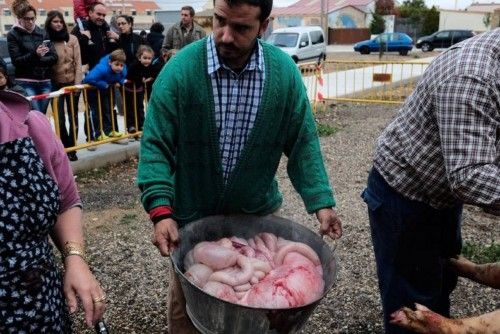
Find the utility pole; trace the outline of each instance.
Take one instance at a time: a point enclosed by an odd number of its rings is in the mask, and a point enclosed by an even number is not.
[[[328,27],[328,13],[327,9],[328,5],[328,0],[320,0],[320,7],[321,7],[320,11],[321,23],[321,27],[323,30],[325,34],[326,38],[326,42],[328,43],[329,36]]]

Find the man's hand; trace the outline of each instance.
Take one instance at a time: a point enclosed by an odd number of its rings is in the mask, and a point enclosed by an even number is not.
[[[91,34],[89,30],[84,30],[80,31],[81,34],[86,36],[90,41],[91,39]]]
[[[322,235],[327,235],[333,239],[339,239],[342,235],[342,229],[341,222],[336,213],[332,208],[324,208],[316,211],[316,216],[320,224],[320,229],[319,233]]]
[[[176,247],[179,241],[178,228],[176,221],[170,218],[164,219],[158,222],[154,225],[154,231],[152,243],[158,248],[162,256],[169,256],[170,254]]]
[[[111,40],[117,40],[119,39],[119,35],[116,33],[112,31],[107,31],[106,34],[107,38]]]

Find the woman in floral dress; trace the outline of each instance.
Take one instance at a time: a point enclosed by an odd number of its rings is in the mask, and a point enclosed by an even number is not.
[[[68,314],[77,311],[77,295],[83,306],[86,324],[92,327],[102,316],[105,309],[105,294],[86,263],[81,217],[82,213],[81,204],[68,159],[61,143],[55,136],[46,117],[38,111],[30,111],[30,102],[21,95],[7,91],[0,91],[0,333],[72,333]],[[49,237],[63,254],[65,272],[58,271]]]

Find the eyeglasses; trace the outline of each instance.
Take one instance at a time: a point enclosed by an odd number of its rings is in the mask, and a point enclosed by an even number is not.
[[[125,22],[117,22],[116,24],[117,26],[126,25],[129,23]]]
[[[36,19],[36,17],[23,17],[22,20],[27,21],[35,21]]]

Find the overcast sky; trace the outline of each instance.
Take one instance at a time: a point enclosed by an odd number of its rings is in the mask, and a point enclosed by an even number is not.
[[[457,9],[463,9],[469,5],[473,2],[490,3],[495,0],[424,0],[429,7],[433,5],[437,6],[443,9],[455,9],[455,5]],[[196,9],[200,9],[205,3],[206,5],[207,0],[157,0],[158,4],[163,8],[168,7],[179,8],[185,5],[192,5]],[[274,0],[274,6],[279,7],[284,7],[294,3],[299,0]],[[400,0],[401,3],[404,0]]]
[[[444,9],[455,9],[455,2],[458,9],[462,9],[469,5],[474,1],[471,0],[424,0],[429,7],[433,5],[438,6]],[[298,0],[274,0],[274,6],[284,7],[290,5]],[[473,0],[476,2],[492,2],[492,0],[483,1],[479,0]]]

